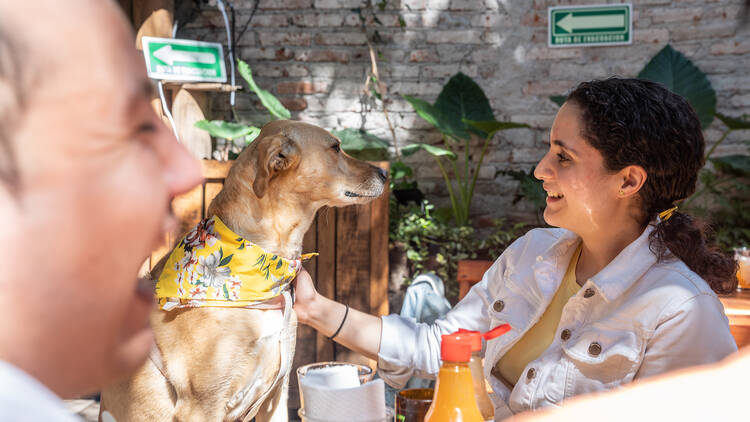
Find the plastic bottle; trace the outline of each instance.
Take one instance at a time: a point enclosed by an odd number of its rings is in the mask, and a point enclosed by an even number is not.
[[[482,347],[482,334],[478,331],[471,331],[462,329],[458,332],[469,336],[471,347],[471,356],[469,364],[471,372],[475,397],[479,409],[482,416],[485,421],[494,419],[494,407],[488,395],[483,372],[482,358],[480,354]]]
[[[441,348],[441,358],[443,363],[439,372],[432,404],[425,417],[425,422],[480,422],[484,421],[477,404],[474,394],[471,371],[469,364],[471,356],[471,337],[462,333],[455,333],[442,335]]]

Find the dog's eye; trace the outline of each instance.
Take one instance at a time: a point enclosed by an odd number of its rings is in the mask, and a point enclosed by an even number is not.
[[[339,153],[341,150],[340,144],[336,144],[331,147],[336,153]]]

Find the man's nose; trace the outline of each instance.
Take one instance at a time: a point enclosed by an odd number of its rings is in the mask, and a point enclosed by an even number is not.
[[[199,160],[192,155],[183,144],[179,143],[169,132],[168,139],[162,139],[167,146],[162,157],[165,169],[165,179],[171,196],[175,196],[188,191],[203,182],[201,166]]]

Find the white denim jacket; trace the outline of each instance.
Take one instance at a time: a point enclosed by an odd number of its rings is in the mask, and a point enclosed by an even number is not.
[[[678,259],[659,263],[649,248],[648,235],[654,229],[650,225],[637,240],[629,245],[607,266],[584,284],[565,306],[553,342],[539,358],[529,363],[512,391],[490,373],[493,366],[541,317],[559,286],[580,238],[565,229],[534,229],[510,245],[467,295],[445,317],[428,326],[394,314],[382,318],[382,333],[378,364],[380,376],[393,386],[401,386],[412,376],[435,377],[440,367],[440,335],[463,329],[485,331],[507,322],[513,329],[504,335],[488,342],[485,348],[485,377],[492,386],[496,421],[518,412],[558,404],[572,396],[610,389],[638,378],[643,378],[688,366],[716,362],[737,350],[721,303],[705,281]]]

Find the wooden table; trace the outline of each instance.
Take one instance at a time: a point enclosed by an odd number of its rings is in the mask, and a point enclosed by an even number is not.
[[[720,295],[719,298],[723,305],[730,324],[730,330],[739,348],[743,347],[750,344],[750,290],[744,290],[742,291],[737,291],[728,295]]]

